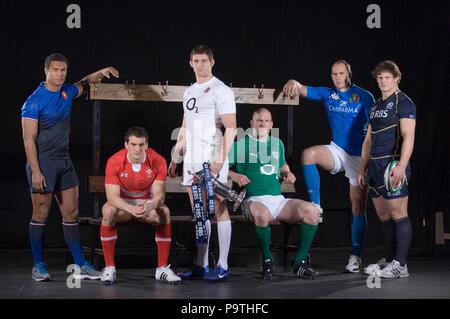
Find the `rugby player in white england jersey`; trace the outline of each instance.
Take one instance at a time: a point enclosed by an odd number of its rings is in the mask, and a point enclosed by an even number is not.
[[[212,50],[206,46],[200,45],[193,49],[190,56],[190,64],[196,76],[196,83],[185,92],[183,100],[184,115],[183,122],[168,171],[169,176],[176,177],[176,166],[184,155],[183,176],[183,185],[187,187],[191,205],[194,205],[191,187],[193,180],[191,173],[200,171],[204,162],[211,163],[210,169],[212,174],[218,177],[221,182],[226,183],[228,174],[228,162],[227,155],[233,144],[236,134],[236,112],[235,99],[233,91],[212,75],[212,69],[215,63]],[[229,276],[227,260],[231,239],[231,224],[225,199],[216,197],[215,209],[219,239],[219,257],[218,264],[211,270],[208,266],[208,249],[211,227],[210,220],[206,221],[206,226],[208,237],[208,243],[198,246],[197,260],[192,267],[184,273],[178,274],[184,278],[201,278],[211,281],[220,281],[225,279]],[[225,127],[225,135],[221,131],[221,127]]]

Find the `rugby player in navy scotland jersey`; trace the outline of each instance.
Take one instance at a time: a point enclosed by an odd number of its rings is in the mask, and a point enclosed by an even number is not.
[[[407,212],[408,202],[408,183],[411,173],[409,161],[413,151],[416,120],[416,107],[409,97],[398,89],[401,78],[401,73],[397,65],[391,61],[383,61],[375,69],[372,74],[377,81],[382,96],[372,107],[370,111],[370,120],[367,134],[363,145],[361,167],[358,179],[362,188],[367,184],[372,195],[372,200],[378,216],[382,223],[382,235],[384,247],[384,257],[376,263],[365,268],[364,272],[369,275],[373,274],[385,278],[401,278],[409,276],[406,259],[412,236],[412,226]],[[398,164],[389,173],[393,188],[398,190],[393,191],[385,185],[384,175],[387,167],[394,159]]]

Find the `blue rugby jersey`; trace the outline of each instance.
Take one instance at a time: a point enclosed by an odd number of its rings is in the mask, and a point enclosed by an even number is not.
[[[39,158],[43,158],[64,159],[69,158],[69,144],[70,122],[73,99],[79,94],[78,86],[71,84],[64,84],[58,92],[50,92],[42,82],[35,92],[27,99],[22,108],[22,118],[30,119],[39,121],[39,128],[37,140],[37,148]]]
[[[367,129],[369,118],[369,110],[375,101],[373,95],[369,92],[353,84],[345,93],[335,88],[317,87],[307,87],[307,94],[306,98],[323,102],[326,110],[332,134],[333,142],[343,149],[349,154],[353,156],[361,156],[362,147]]]
[[[380,99],[374,104],[370,110],[371,140],[371,158],[375,158],[396,156],[400,155],[402,139],[401,138],[399,122],[400,119],[416,119],[416,106],[408,96],[402,92],[398,91],[385,100]]]

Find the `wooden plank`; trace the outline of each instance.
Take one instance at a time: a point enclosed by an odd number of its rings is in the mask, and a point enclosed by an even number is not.
[[[274,89],[242,88],[232,88],[235,94],[236,103],[240,104],[267,105],[299,105],[299,97],[292,99],[288,97],[284,97],[280,89]]]
[[[443,212],[436,212],[435,215],[435,244],[445,245],[445,240],[449,240],[450,238],[450,233],[445,233],[444,226],[444,216]]]
[[[105,187],[104,183],[105,177],[103,176],[88,176],[87,181],[87,189],[88,193],[104,193],[105,191]]]
[[[148,101],[171,102],[181,102],[183,99],[183,95],[187,87],[179,86],[171,86],[165,87],[158,85],[143,85],[121,84],[112,84],[94,83],[90,85],[90,100],[131,101]]]
[[[105,193],[104,180],[104,176],[88,176],[87,187],[87,191],[90,193]],[[177,177],[175,178],[167,178],[166,183],[166,193],[187,193],[186,187],[182,185],[182,177]],[[295,193],[295,185],[288,183],[282,183],[282,193]],[[227,184],[230,188],[232,186],[232,182],[229,178]]]
[[[93,83],[90,86],[90,100],[129,101],[145,101],[168,102],[182,102],[184,93],[188,86],[173,86],[151,85],[117,84]],[[284,97],[280,90],[276,89],[256,88],[232,88],[235,94],[236,103],[241,104],[272,105],[299,105],[299,97],[292,99],[288,97]]]

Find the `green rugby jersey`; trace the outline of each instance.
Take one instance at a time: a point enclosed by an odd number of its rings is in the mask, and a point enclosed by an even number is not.
[[[281,140],[270,136],[264,143],[250,135],[246,135],[245,137],[235,142],[229,156],[230,168],[235,165],[235,171],[240,174],[246,175],[250,179],[251,183],[247,187],[247,197],[267,195],[272,195],[276,196],[281,194],[280,169],[286,162],[284,153],[285,149]]]

